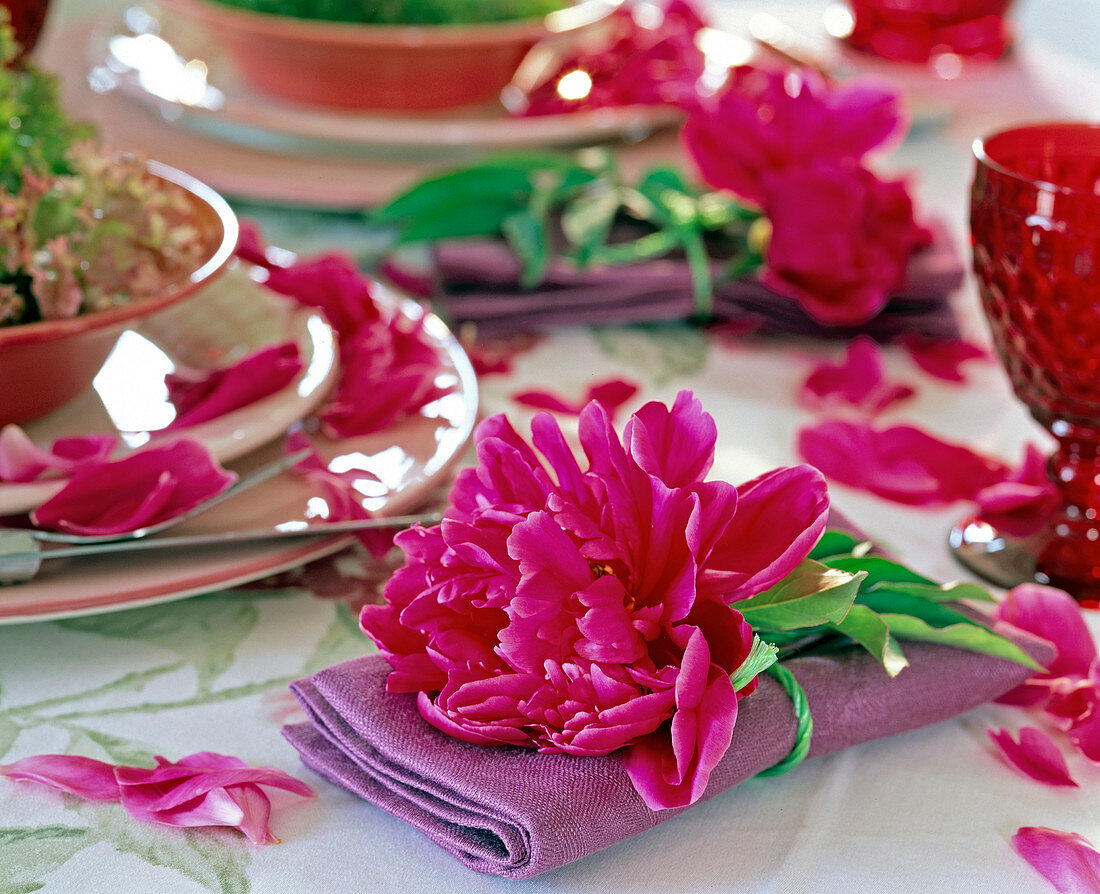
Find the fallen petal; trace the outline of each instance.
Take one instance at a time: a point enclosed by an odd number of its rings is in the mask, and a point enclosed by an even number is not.
[[[85,535],[106,535],[126,532],[168,520],[184,513],[228,488],[238,477],[219,466],[205,446],[196,441],[184,439],[170,444],[150,447],[118,461],[85,467],[76,472],[62,490],[32,513],[31,518],[35,525]]]
[[[1026,860],[1062,894],[1096,894],[1100,889],[1100,855],[1085,838],[1077,834],[1040,827],[1023,827],[1012,837],[1012,845],[1018,854]]]
[[[117,437],[106,435],[93,435],[63,438],[54,441],[48,450],[38,447],[18,425],[10,424],[0,430],[0,481],[13,482],[30,482],[49,472],[69,475],[84,465],[105,461],[117,443]]]
[[[961,383],[967,379],[961,367],[964,363],[974,360],[990,360],[991,356],[987,350],[980,346],[958,339],[934,339],[910,335],[898,340],[908,351],[915,364],[928,374],[945,381]]]
[[[988,735],[997,746],[1006,761],[1032,779],[1048,785],[1078,787],[1078,783],[1072,779],[1063,756],[1053,741],[1039,730],[1033,727],[1024,727],[1019,730],[1019,742],[1015,741],[1007,730],[1003,728],[997,731],[987,730]]]
[[[119,800],[121,791],[115,777],[113,765],[77,755],[47,754],[28,757],[8,765],[0,765],[0,775],[13,779],[38,783],[92,800]]]
[[[872,414],[880,412],[894,403],[912,396],[915,392],[909,385],[887,381],[880,351],[873,340],[861,335],[850,342],[844,359],[840,363],[822,362],[814,367],[804,382],[800,394],[800,402],[813,409],[837,403],[846,404],[863,409]]]

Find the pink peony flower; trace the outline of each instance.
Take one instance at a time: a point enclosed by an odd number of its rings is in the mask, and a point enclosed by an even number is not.
[[[881,353],[873,340],[864,335],[850,341],[844,360],[837,364],[823,362],[816,365],[804,382],[799,397],[802,404],[815,409],[834,403],[846,404],[864,411],[869,415],[875,415],[895,403],[915,395],[915,390],[907,385],[888,381],[885,376]]]
[[[828,85],[812,71],[791,72],[744,66],[734,69],[721,92],[691,112],[682,131],[683,144],[705,181],[715,188],[729,190],[749,201],[765,205],[767,178],[781,178],[819,162],[831,167],[839,162],[857,163],[871,150],[904,131],[906,123],[898,95],[875,85],[857,83],[846,86]]]
[[[603,24],[603,37],[596,46],[583,42],[580,50],[562,61],[556,70],[523,98],[520,111],[526,115],[562,114],[582,109],[636,105],[694,105],[697,100],[698,82],[704,72],[706,61],[694,38],[707,24],[698,10],[685,0],[667,0],[662,5],[650,4],[644,7],[625,5],[611,13]],[[574,98],[569,92],[558,90],[562,78],[579,71],[589,76],[590,90]]]
[[[891,292],[904,283],[908,263],[913,251],[929,242],[929,232],[915,223],[912,203],[902,181],[882,181],[869,171],[852,163],[819,159],[800,167],[767,173],[761,179],[763,209],[772,227],[761,280],[771,289],[796,301],[816,320],[826,325],[862,324],[876,315],[885,305]]]
[[[210,752],[198,752],[173,763],[157,755],[155,768],[113,765],[88,758],[70,755],[37,755],[0,767],[0,775],[18,780],[35,782],[88,799],[119,801],[127,812],[138,819],[173,826],[224,826],[236,828],[255,844],[278,843],[268,826],[271,804],[261,786],[279,788],[304,797],[315,797],[315,792],[307,785],[274,768],[253,768],[237,758]]]
[[[84,535],[107,535],[132,531],[162,522],[186,512],[232,485],[238,477],[215,462],[204,445],[192,440],[183,439],[164,445],[150,447],[117,461],[86,466],[77,471],[61,490],[31,513],[34,525]]]
[[[191,369],[178,369],[165,377],[169,400],[176,408],[177,415],[168,428],[179,428],[199,424],[253,403],[284,388],[297,376],[303,366],[297,345],[293,341],[261,348],[230,367],[211,370]]]
[[[0,481],[11,482],[30,482],[48,473],[70,475],[81,467],[105,461],[118,443],[118,437],[110,435],[92,435],[61,438],[54,441],[48,450],[38,447],[18,425],[8,424],[0,432]]]
[[[360,623],[390,661],[389,691],[418,693],[419,711],[429,722],[457,738],[484,745],[510,744],[578,755],[604,755],[623,747],[628,774],[647,804],[656,809],[684,805],[700,799],[712,769],[730,745],[739,696],[729,679],[748,656],[753,633],[733,605],[781,580],[805,557],[824,529],[828,505],[824,481],[806,466],[775,470],[738,487],[704,479],[713,461],[717,427],[690,392],[681,392],[672,407],[647,403],[627,422],[620,442],[604,409],[594,401],[579,418],[579,439],[587,465],[582,468],[550,415],[535,416],[530,445],[499,415],[483,422],[476,433],[478,465],[458,474],[442,525],[403,531],[396,539],[407,561],[386,586],[386,605],[364,607]]]

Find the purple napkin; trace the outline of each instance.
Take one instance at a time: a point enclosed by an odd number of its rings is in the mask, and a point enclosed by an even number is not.
[[[684,260],[666,259],[581,271],[558,259],[552,262],[543,282],[533,291],[519,287],[520,264],[506,243],[498,240],[463,240],[438,242],[433,252],[438,281],[433,298],[453,323],[474,322],[483,334],[555,324],[612,325],[685,319],[694,314],[690,272]],[[794,300],[775,294],[753,279],[732,280],[716,289],[713,314],[718,320],[753,323],[761,334],[846,338],[863,332],[883,342],[908,334],[944,339],[958,337],[958,328],[947,298],[963,281],[964,269],[951,240],[942,227],[933,227],[932,245],[916,253],[909,264],[907,282],[895,292],[881,314],[862,326],[825,327],[810,318]]]
[[[385,680],[390,668],[382,657],[374,654],[329,668],[290,686],[310,717],[310,722],[285,727],[284,734],[313,770],[419,829],[474,870],[519,879],[553,869],[626,839],[682,812],[648,809],[630,783],[618,753],[597,759],[537,752],[519,747],[479,747],[447,736],[420,718],[413,695],[386,693]],[[1029,669],[1006,661],[938,645],[905,642],[910,666],[893,680],[866,652],[853,648],[784,662],[805,689],[815,724],[809,756],[821,755],[951,718],[1015,687],[1033,673]],[[763,675],[757,692],[741,700],[731,748],[713,773],[704,799],[712,797],[784,759],[795,741],[795,717],[789,697],[771,677]],[[1042,664],[1055,654],[1049,644],[1013,630],[1011,635]]]

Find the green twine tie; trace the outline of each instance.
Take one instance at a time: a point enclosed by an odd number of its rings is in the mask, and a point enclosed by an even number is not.
[[[809,709],[806,693],[791,672],[782,663],[776,663],[767,668],[766,672],[777,680],[791,699],[797,719],[797,725],[795,742],[790,752],[785,758],[774,765],[755,775],[762,777],[776,776],[787,772],[802,762],[809,750],[813,728],[813,722]]]

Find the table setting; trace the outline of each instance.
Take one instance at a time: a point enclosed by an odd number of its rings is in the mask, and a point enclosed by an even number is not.
[[[1100,555],[1096,382],[1100,155],[1100,21],[1088,1],[587,0],[563,3],[379,2],[376,22],[341,21],[348,4],[214,0],[12,2],[0,86],[9,132],[0,161],[0,633],[0,891],[751,891],[1100,891]]]

